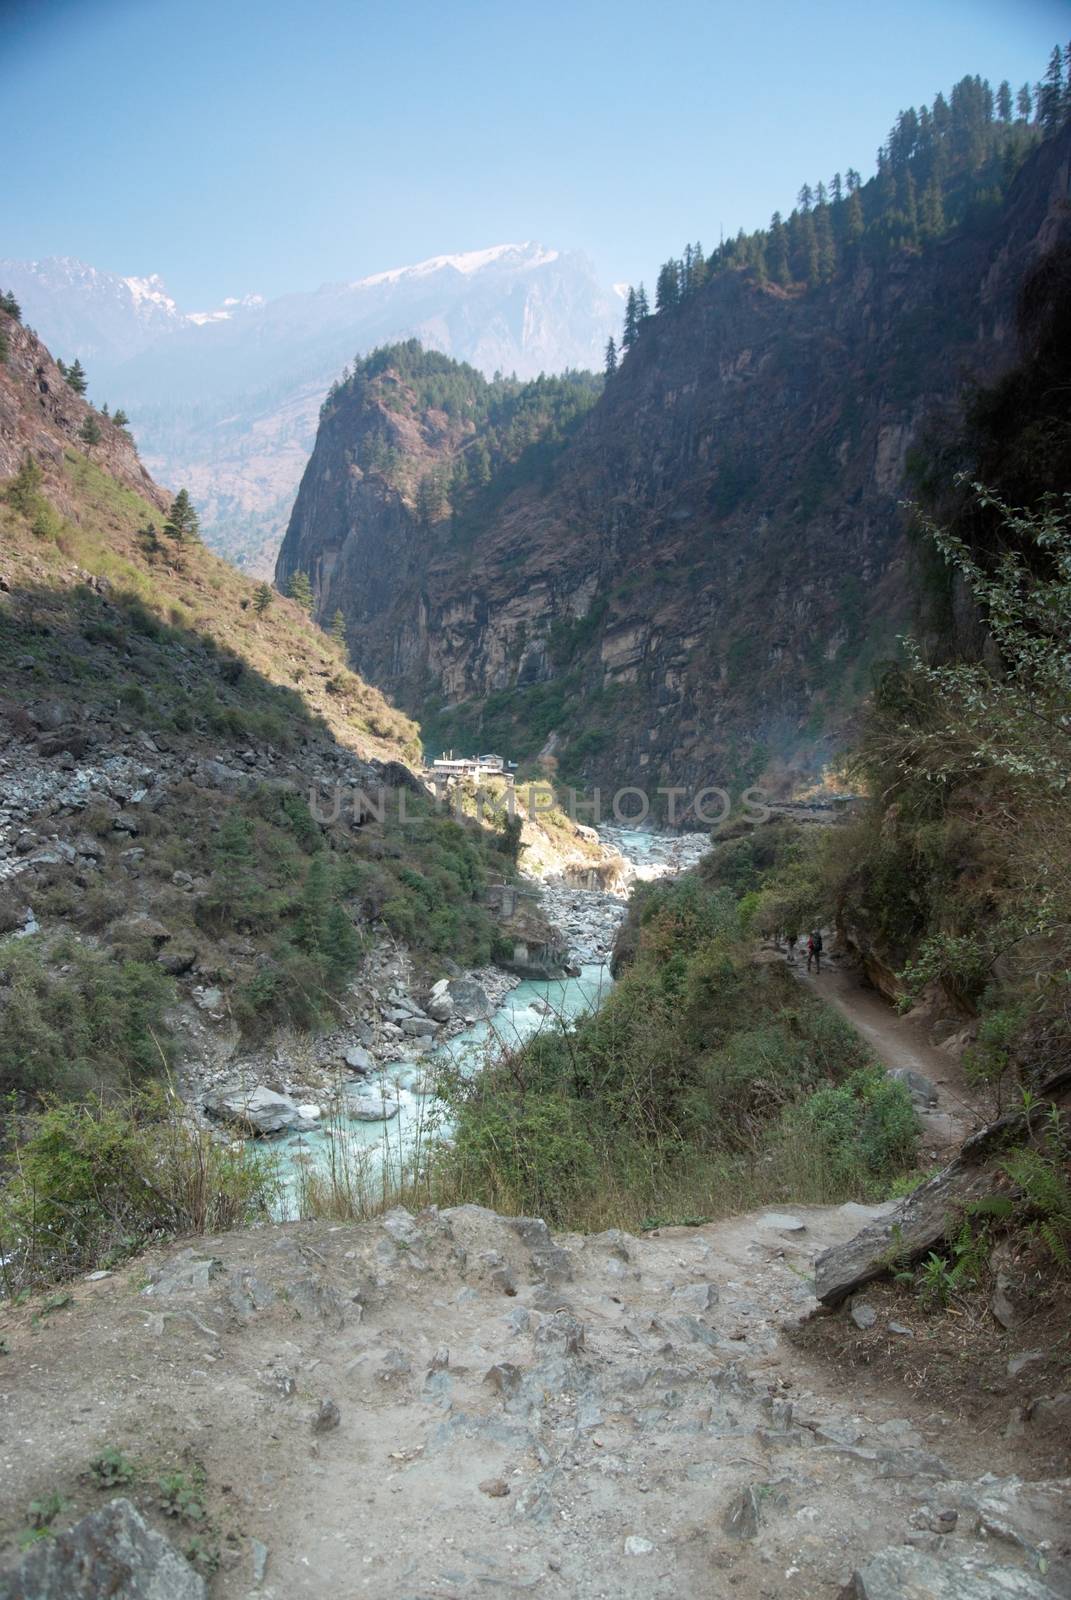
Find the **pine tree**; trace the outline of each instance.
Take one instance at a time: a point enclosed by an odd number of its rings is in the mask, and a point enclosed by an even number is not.
[[[114,414],[112,421],[117,427],[125,429],[129,426],[129,420],[128,416],[122,408],[118,408]]]
[[[155,524],[150,522],[138,530],[137,536],[143,552],[150,561],[155,561],[163,549]]]
[[[923,192],[920,211],[920,231],[922,238],[930,240],[939,238],[945,230],[945,223],[942,191],[936,173],[930,180]]]
[[[680,302],[682,273],[678,261],[670,260],[660,268],[656,285],[656,313],[671,312]],[[690,270],[690,246],[687,253],[686,270]]]
[[[836,274],[836,246],[833,234],[829,205],[823,200],[813,212],[815,238],[817,255],[816,266],[818,280],[824,283],[829,283]]]
[[[1016,107],[1019,120],[1029,123],[1032,117],[1033,103],[1031,89],[1029,83],[1024,83],[1017,92]]]
[[[80,430],[79,437],[86,447],[88,454],[101,440],[103,435],[99,424],[91,412],[84,420]]]
[[[638,305],[636,291],[630,286],[627,293],[622,340],[622,349],[627,352],[635,342],[638,330]]]
[[[16,321],[21,321],[21,308],[13,292],[4,290],[0,295],[0,311]]]
[[[472,448],[470,453],[470,479],[477,488],[485,487],[491,481],[492,467],[490,452],[486,440],[479,439]]]
[[[617,370],[617,348],[612,335],[608,340],[605,352],[605,372],[608,378]]]
[[[801,275],[812,288],[820,282],[819,248],[814,213],[808,209],[799,213],[798,235]]]
[[[340,987],[352,974],[362,954],[361,940],[343,906],[335,900],[329,908],[324,929],[321,948],[321,958],[327,983],[332,988]]]
[[[638,327],[642,325],[650,316],[648,300],[644,284],[641,282],[637,291],[636,300],[636,310]]]
[[[183,488],[175,496],[163,531],[178,544],[191,544],[199,542],[200,534],[198,517],[187,490]]]
[[[441,519],[447,510],[446,492],[444,479],[438,469],[424,475],[418,484],[415,505],[416,516],[421,525],[426,528]]]
[[[1002,124],[1012,121],[1013,102],[1010,84],[1007,80],[1002,80],[997,92],[997,113]]]
[[[79,359],[77,357],[70,367],[66,368],[61,366],[61,370],[69,387],[77,394],[84,395],[88,385],[88,381]]]
[[[787,287],[791,280],[787,234],[780,212],[775,211],[772,217],[768,233],[766,260],[768,274],[773,281],[783,287]]]
[[[813,192],[809,184],[804,183],[799,192],[797,199],[797,204],[801,212],[809,212],[813,203]]]
[[[857,186],[852,188],[846,209],[845,232],[845,240],[851,246],[858,245],[862,239],[865,231],[865,222],[859,190]]]
[[[296,938],[297,944],[315,958],[323,951],[327,933],[328,917],[332,896],[331,874],[326,853],[321,849],[314,856],[308,868],[302,894],[302,901],[297,923]]]
[[[908,166],[904,172],[902,209],[904,218],[905,236],[908,243],[917,244],[919,236],[919,222],[916,185],[913,174]]]
[[[329,631],[329,636],[336,645],[345,649],[347,644],[345,617],[340,608],[334,613]]]
[[[254,609],[258,617],[262,617],[271,605],[274,597],[274,591],[269,583],[263,582],[254,590],[253,603]]]
[[[214,865],[209,889],[203,902],[204,914],[217,928],[234,927],[250,923],[262,908],[263,896],[257,871],[254,828],[252,822],[241,814],[237,807],[232,807],[224,819],[217,836]]]
[[[831,198],[834,206],[838,206],[842,203],[843,197],[843,185],[841,173],[838,171],[833,176],[830,187]]]
[[[1045,131],[1051,133],[1057,129],[1063,119],[1064,107],[1063,54],[1059,46],[1055,46],[1052,51],[1038,102],[1038,119]]]
[[[288,586],[288,595],[307,613],[311,612],[313,604],[313,593],[308,573],[298,570],[291,575]]]

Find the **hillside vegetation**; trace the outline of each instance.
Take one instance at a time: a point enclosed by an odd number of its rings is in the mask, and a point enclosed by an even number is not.
[[[1065,383],[1071,248],[1054,252],[1024,287],[1019,311],[1024,358],[1000,383],[976,396],[964,434],[940,441],[921,483],[931,509],[918,512],[921,641],[909,650],[907,663],[881,674],[856,761],[871,794],[867,815],[841,840],[837,893],[841,923],[876,970],[902,972],[897,986],[908,996],[936,984],[948,1006],[982,1017],[978,1043],[968,1059],[972,1070],[995,1083],[1034,1085],[1066,1061],[1071,1041],[1071,875],[1071,721],[1071,408]]]

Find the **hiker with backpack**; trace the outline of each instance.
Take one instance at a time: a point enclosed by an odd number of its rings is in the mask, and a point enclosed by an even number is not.
[[[807,942],[807,970],[810,974],[813,960],[816,975],[820,975],[820,967],[823,942],[821,931],[815,927],[809,935]]]

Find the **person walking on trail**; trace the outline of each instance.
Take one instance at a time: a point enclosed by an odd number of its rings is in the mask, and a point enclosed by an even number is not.
[[[816,974],[820,975],[820,967],[823,942],[820,930],[816,928],[810,932],[807,943],[807,968],[808,974],[812,969],[812,960]]]
[[[796,948],[798,940],[798,933],[792,932],[787,935],[787,947],[788,951],[787,960],[788,964],[795,965],[796,961]]]

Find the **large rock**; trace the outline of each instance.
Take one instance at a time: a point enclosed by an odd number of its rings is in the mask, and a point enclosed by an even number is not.
[[[147,1524],[129,1501],[118,1499],[84,1517],[65,1532],[35,1544],[14,1569],[0,1576],[0,1600],[205,1600],[205,1584],[189,1563]]]
[[[457,1012],[463,1016],[487,1020],[492,1014],[492,1006],[485,991],[480,984],[473,979],[460,978],[452,980],[449,985],[449,993]]]
[[[299,1107],[290,1097],[274,1092],[263,1085],[250,1090],[243,1089],[221,1090],[207,1096],[204,1101],[204,1109],[211,1115],[261,1137],[274,1135],[294,1129],[309,1126],[309,1118],[303,1117]]]
[[[410,1016],[401,1022],[401,1028],[404,1035],[415,1038],[433,1038],[437,1031],[437,1024],[428,1017],[416,1017]]]
[[[399,1115],[399,1105],[397,1101],[384,1098],[378,1095],[363,1094],[346,1099],[346,1113],[357,1121],[387,1121]]]
[[[1022,1568],[995,1565],[962,1555],[947,1555],[942,1551],[940,1558],[905,1545],[889,1547],[878,1552],[857,1569],[841,1594],[841,1600],[1054,1600],[1054,1592],[1038,1577]]]

